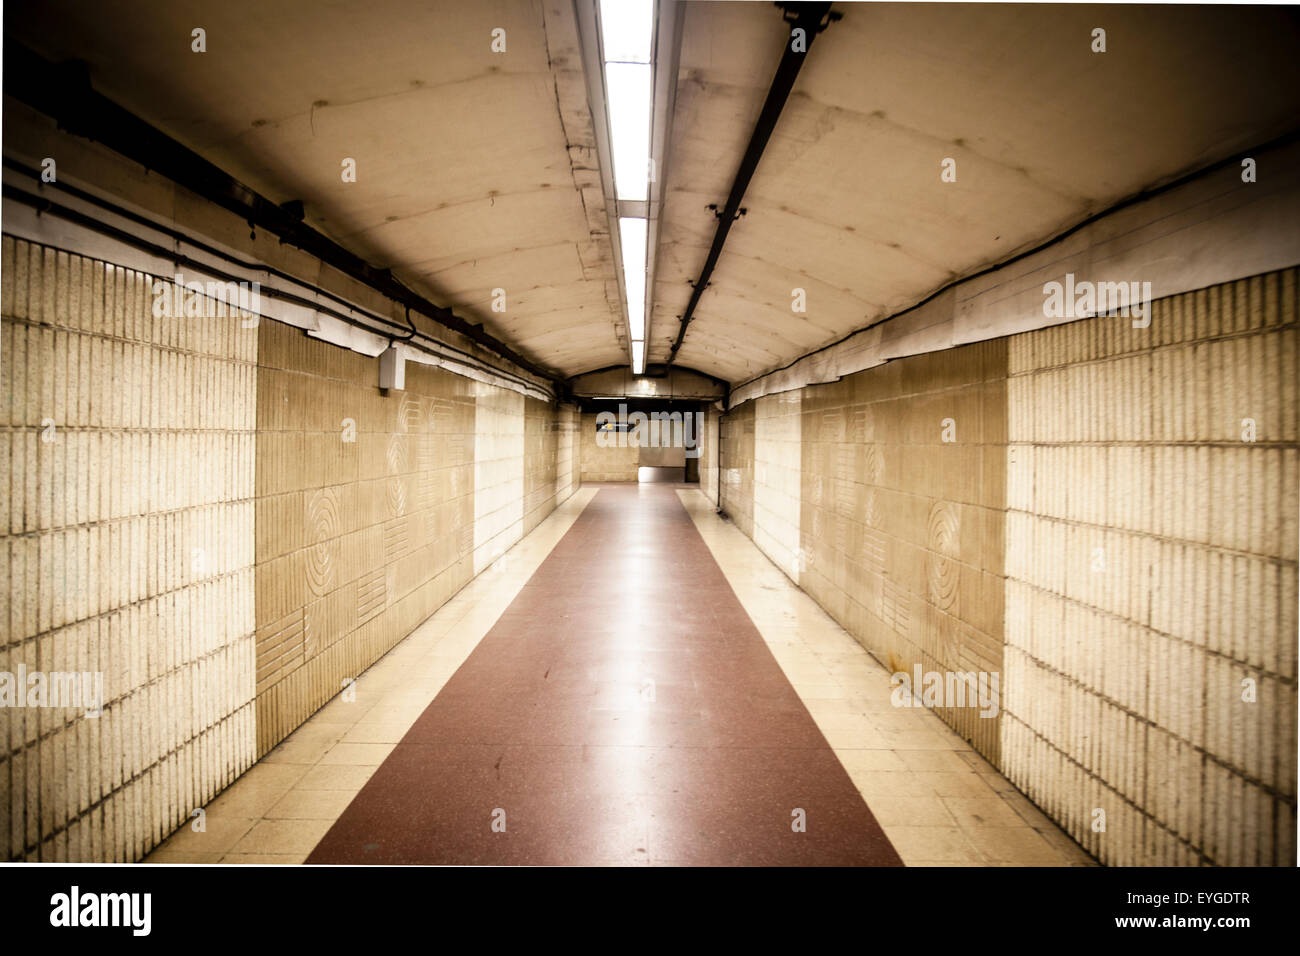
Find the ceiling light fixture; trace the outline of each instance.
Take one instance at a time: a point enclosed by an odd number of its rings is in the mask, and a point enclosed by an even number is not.
[[[643,341],[645,336],[646,250],[647,220],[642,218],[620,217],[619,224],[623,266],[623,275],[628,315],[630,341]]]
[[[638,215],[626,215],[620,207],[618,221],[624,297],[626,303],[632,372],[637,375],[644,374],[647,321],[647,268],[648,202],[653,171],[651,140],[654,98],[654,58],[655,0],[599,0],[599,14],[606,111],[610,133],[610,147],[616,203],[641,204]]]

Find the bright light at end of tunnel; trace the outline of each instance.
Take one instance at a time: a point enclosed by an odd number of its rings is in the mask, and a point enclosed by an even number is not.
[[[629,336],[632,341],[644,340],[645,336],[646,249],[647,235],[647,220],[640,218],[624,218],[619,220],[624,282],[628,310]]]
[[[634,341],[631,343],[632,361],[632,369],[634,374],[639,375],[644,374],[645,368],[645,362],[644,341]]]

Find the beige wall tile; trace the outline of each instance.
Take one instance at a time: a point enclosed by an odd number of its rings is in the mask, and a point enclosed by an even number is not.
[[[250,728],[253,703],[253,580],[252,421],[237,412],[254,402],[255,334],[232,317],[157,319],[152,316],[152,277],[5,237],[4,258],[20,285],[0,323],[6,332],[0,379],[15,385],[4,403],[9,429],[0,439],[7,497],[0,504],[0,552],[6,553],[5,669],[103,674],[104,715],[89,719],[82,708],[0,709],[0,734],[6,794],[5,856],[15,859],[135,860],[254,760]]]
[[[1155,302],[1150,330],[1134,330],[1126,318],[1100,318],[894,361],[835,382],[748,402],[725,414],[718,443],[721,508],[790,575],[790,527],[799,530],[798,584],[892,671],[986,672],[1000,675],[998,717],[988,720],[972,707],[936,706],[936,712],[1089,850],[1107,863],[1288,864],[1295,853],[1297,489],[1297,270],[1292,269]],[[939,755],[945,747],[880,719],[883,741]],[[962,775],[983,788],[950,792],[951,799],[985,800],[998,776]],[[932,789],[949,778],[913,762],[906,765]],[[801,463],[799,488],[788,488],[782,465],[792,456]],[[1107,810],[1107,831],[1093,830],[1095,808]],[[799,428],[784,424],[786,405],[799,409]],[[1256,701],[1242,701],[1243,681],[1254,682]],[[886,797],[887,776],[876,773],[873,786]]]

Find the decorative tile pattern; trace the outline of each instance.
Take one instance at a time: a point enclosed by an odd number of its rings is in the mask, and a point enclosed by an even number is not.
[[[243,327],[239,318],[157,318],[152,313],[154,279],[149,276],[4,236],[0,249],[3,275],[0,338],[0,671],[103,673],[104,708],[97,719],[78,707],[0,707],[0,857],[13,860],[126,862],[136,859],[252,764],[255,757],[253,731],[254,662],[253,473],[257,331]],[[278,659],[301,652],[300,617],[271,636]]]

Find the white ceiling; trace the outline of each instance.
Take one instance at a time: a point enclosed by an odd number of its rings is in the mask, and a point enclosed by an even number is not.
[[[96,88],[276,202],[304,200],[308,222],[346,247],[501,338],[538,363],[571,374],[627,361],[624,330],[571,0],[481,0],[474,2],[291,0],[169,0],[165,3],[134,0],[92,8],[75,0],[52,0],[27,6],[6,25],[47,59],[86,59]],[[207,30],[207,53],[193,54],[189,37],[194,26]],[[343,183],[341,161],[348,156],[357,162],[357,182]],[[506,53],[491,52],[493,29],[506,30]],[[505,289],[506,313],[491,311],[493,289]]]
[[[817,39],[745,198],[746,216],[736,223],[676,361],[737,384],[919,301],[937,289],[1049,238],[1116,201],[1287,131],[1300,119],[1300,29],[1287,10],[1192,7],[838,4],[845,17]],[[8,9],[6,27],[49,59],[85,58],[97,88],[277,202],[301,198],[312,226],[538,361],[568,376],[628,361],[571,0],[325,2],[321,0],[124,2],[96,7],[65,0]],[[788,35],[772,3],[687,3],[655,287],[649,362],[664,361],[717,224],[707,204],[724,202]],[[1108,30],[1108,53],[1090,53],[1090,30]],[[190,30],[206,29],[208,53],[190,53]],[[342,158],[357,159],[358,183],[341,182]],[[940,183],[940,161],[956,159],[958,182]],[[791,312],[791,290],[806,289],[808,313]],[[507,53],[491,53],[491,30],[506,29]],[[507,313],[490,311],[492,289],[506,289]]]
[[[1031,247],[1140,190],[1195,170],[1300,125],[1300,31],[1295,17],[1280,9],[972,4],[836,4],[845,17],[817,38],[745,196],[747,215],[736,222],[676,360],[737,384],[917,303],[947,284]],[[778,10],[765,3],[689,3],[686,14],[649,361],[664,361],[717,224],[707,204],[724,203],[788,35]],[[1090,52],[1092,28],[1107,29],[1107,53]],[[807,290],[807,314],[791,311],[793,288]],[[940,163],[955,158],[957,182],[940,182]]]

